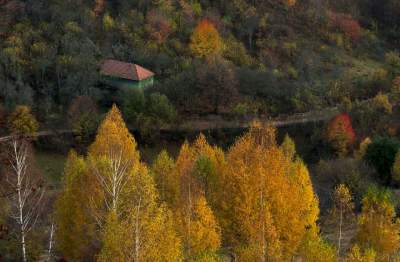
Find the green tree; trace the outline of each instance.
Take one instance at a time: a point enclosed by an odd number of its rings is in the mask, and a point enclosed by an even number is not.
[[[400,152],[399,150],[396,154],[394,164],[393,162],[392,173],[392,179],[396,184],[400,184]]]
[[[142,89],[127,89],[129,90],[125,90],[121,91],[122,101],[122,109],[125,116],[128,121],[131,122],[131,120],[134,124],[139,115],[145,111],[145,102],[146,102],[144,94]]]
[[[389,184],[391,181],[391,170],[395,161],[396,154],[400,147],[400,143],[395,139],[385,137],[381,137],[374,140],[367,148],[366,153],[364,157],[368,164],[375,168],[380,178],[384,183]]]
[[[295,143],[290,137],[288,134],[286,134],[280,148],[288,158],[293,160],[295,158],[296,152],[296,147]]]

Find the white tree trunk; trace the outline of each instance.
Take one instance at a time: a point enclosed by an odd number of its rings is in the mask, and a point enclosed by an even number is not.
[[[130,165],[131,165],[131,161],[124,161],[122,149],[110,149],[108,153],[108,159],[109,163],[108,168],[109,174],[105,174],[97,169],[94,165],[94,172],[97,178],[100,183],[102,188],[105,193],[105,203],[108,211],[114,210],[118,215],[118,203],[120,195],[124,188],[128,180],[129,175],[127,171]]]
[[[27,173],[28,161],[27,159],[28,155],[28,147],[26,143],[15,140],[11,144],[10,161],[12,173],[7,178],[8,182],[15,191],[17,196],[12,195],[10,199],[15,211],[12,214],[12,218],[15,219],[19,226],[21,252],[22,260],[27,262],[26,239],[26,235],[32,228],[35,224],[39,214],[39,207],[41,204],[44,193],[44,189],[35,187],[30,173]]]
[[[52,223],[50,231],[49,243],[48,250],[48,257],[47,261],[50,261],[52,256],[53,239],[54,233],[54,223]]]
[[[140,233],[141,235],[140,228],[140,213],[141,203],[141,199],[140,197],[139,202],[136,208],[136,212],[135,227],[135,262],[139,262],[139,258],[140,242]]]
[[[339,229],[338,246],[338,254],[340,255],[341,248],[342,232],[343,216],[343,206],[341,202],[340,207],[340,212],[339,225]]]

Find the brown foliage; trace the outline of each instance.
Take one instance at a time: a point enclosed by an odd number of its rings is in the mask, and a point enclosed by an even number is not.
[[[146,19],[146,30],[149,34],[151,39],[155,41],[157,44],[161,44],[165,42],[172,31],[172,27],[170,22],[164,15],[154,9],[147,14]]]

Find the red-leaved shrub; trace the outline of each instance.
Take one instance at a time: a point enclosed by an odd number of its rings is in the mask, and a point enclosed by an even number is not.
[[[346,37],[348,37],[351,41],[355,42],[359,40],[361,35],[361,27],[358,21],[354,19],[351,15],[342,13],[329,12],[328,14],[329,20],[329,25],[333,28],[339,30],[344,33]]]

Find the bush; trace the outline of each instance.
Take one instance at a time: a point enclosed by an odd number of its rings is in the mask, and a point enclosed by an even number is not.
[[[175,109],[166,96],[159,93],[152,93],[148,98],[146,102],[146,106],[145,110],[146,114],[154,117],[159,119],[164,123],[171,123],[176,120],[177,113]]]
[[[8,124],[8,128],[11,133],[17,135],[25,136],[29,136],[36,135],[34,134],[38,131],[39,125],[39,124],[34,116],[31,111],[31,108],[27,106],[17,106],[10,116],[9,115]]]
[[[366,166],[364,162],[353,158],[341,158],[343,159],[325,160],[321,160],[318,164],[314,170],[316,179],[321,183],[332,186],[332,190],[336,186],[340,184],[345,184],[351,191],[356,193],[355,198],[357,200],[361,200],[362,196],[373,182],[372,175],[370,167]]]
[[[177,112],[166,96],[159,93],[153,93],[148,96],[145,96],[142,90],[132,89],[124,92],[123,103],[123,112],[128,121],[138,128],[142,136],[148,137],[152,134],[154,130],[159,130],[166,125],[174,122],[177,116]]]
[[[126,118],[129,122],[133,121],[134,122],[138,116],[138,115],[144,111],[145,107],[145,97],[143,91],[140,89],[130,89],[122,91],[121,97],[122,95],[122,111],[123,111]]]
[[[97,107],[94,101],[90,97],[84,96],[79,96],[73,100],[69,108],[68,113],[68,122],[70,127],[74,133],[76,143],[81,147],[81,150],[88,145],[92,137],[95,133],[98,126],[98,121],[99,119]]]
[[[376,139],[373,143],[369,145],[366,151],[364,158],[369,165],[375,168],[379,178],[382,182],[388,185],[392,181],[391,174],[391,170],[395,160],[396,155],[400,147],[400,143],[396,139],[384,137],[381,137]]]

